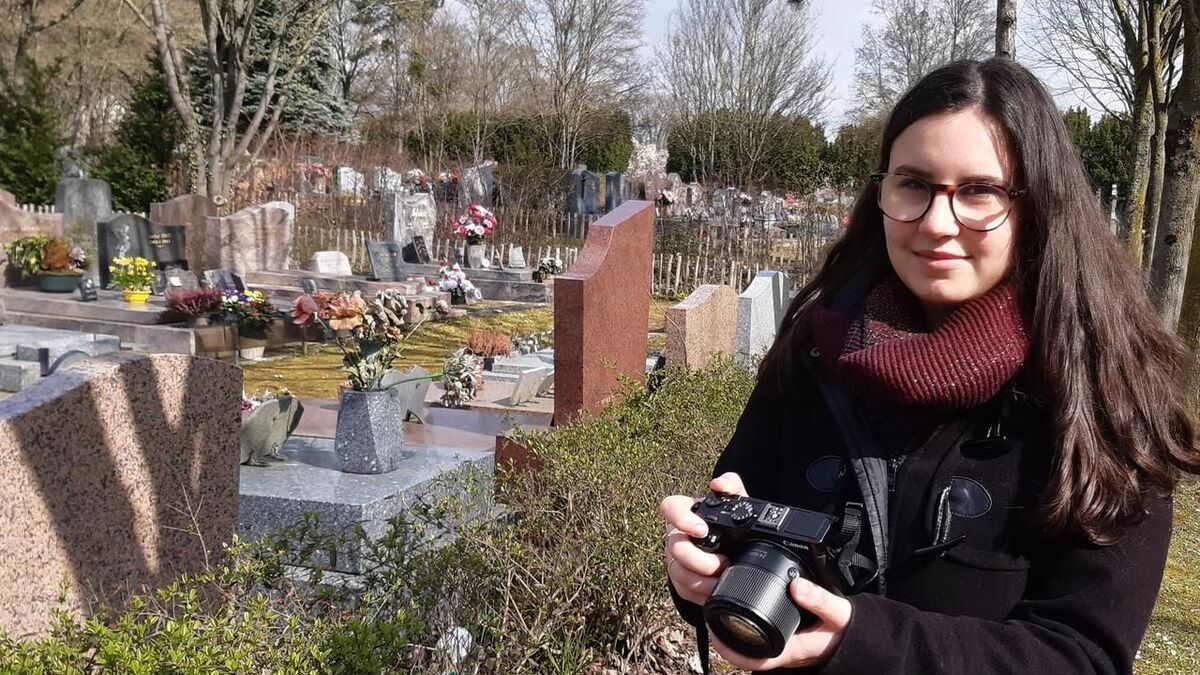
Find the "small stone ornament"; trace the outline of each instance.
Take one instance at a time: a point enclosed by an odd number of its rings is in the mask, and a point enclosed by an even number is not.
[[[85,276],[79,281],[78,288],[81,302],[89,302],[98,300],[98,292],[95,281],[90,276]]]
[[[317,285],[314,279],[308,278],[303,278],[301,281],[301,288],[305,294],[311,295],[317,292]]]

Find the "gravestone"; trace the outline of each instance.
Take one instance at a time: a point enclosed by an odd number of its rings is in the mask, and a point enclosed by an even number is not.
[[[495,162],[488,161],[476,166],[469,167],[463,170],[460,178],[458,190],[464,205],[477,204],[491,209],[492,203],[492,197],[495,185],[495,179],[494,174]]]
[[[338,167],[336,173],[336,184],[338,192],[343,195],[352,196],[362,196],[365,191],[365,179],[362,173],[350,167]]]
[[[571,194],[567,209],[567,213],[584,214],[595,214],[599,212],[598,200],[599,180],[597,175],[585,169],[577,169],[571,173]]]
[[[518,406],[523,405],[533,399],[538,393],[540,385],[545,381],[550,370],[546,368],[535,368],[521,372],[515,382],[512,394],[506,399],[503,405],[508,406]]]
[[[234,290],[241,292],[245,290],[245,286],[240,276],[232,271],[227,269],[213,269],[204,271],[203,278],[207,287],[225,290]]]
[[[746,290],[737,297],[737,325],[735,343],[735,361],[746,364],[752,364],[768,350],[774,341],[782,313],[779,291],[783,281],[783,273],[775,271],[759,272]]]
[[[81,246],[89,254],[87,264],[87,275],[99,278],[99,265],[97,256],[92,255],[98,248],[97,221],[113,215],[110,185],[103,180],[83,178],[61,178],[56,188],[55,199],[55,210],[61,215],[64,235],[72,244]]]
[[[432,240],[435,234],[437,213],[434,199],[431,193],[406,194],[402,193],[387,193],[382,196],[385,239],[399,243],[402,248],[412,243],[414,237],[421,236],[427,241]],[[418,262],[415,258],[406,258],[407,262]]]
[[[184,269],[170,267],[164,270],[156,270],[156,286],[161,289],[160,294],[168,296],[175,292],[197,289],[199,286],[197,276],[191,271]]]
[[[239,368],[213,359],[176,355],[142,355],[120,352],[79,361],[0,403],[0,492],[6,496],[0,511],[0,596],[0,625],[9,635],[36,638],[47,635],[55,610],[64,610],[77,620],[86,618],[103,603],[120,613],[132,589],[161,587],[185,573],[199,573],[208,568],[208,552],[218,551],[232,539],[239,509],[238,445],[242,376]]]
[[[109,281],[109,266],[114,258],[125,257],[142,257],[155,263],[160,270],[170,267],[188,269],[186,234],[186,227],[178,225],[157,225],[137,214],[115,214],[97,222],[98,245],[97,250],[100,283],[107,288]]]
[[[432,259],[427,246],[425,237],[421,235],[415,235],[411,244],[405,246],[404,252],[412,257],[415,262],[419,264],[430,264]]]
[[[217,216],[217,207],[211,199],[205,196],[190,194],[173,198],[164,202],[150,204],[149,221],[157,225],[177,225],[191,228],[204,226],[206,218]]]
[[[15,196],[10,192],[0,187],[0,204],[11,206],[16,206],[17,204]]]
[[[211,217],[206,219],[206,258],[209,264],[216,267],[229,269],[240,274],[251,271],[278,270],[287,270],[294,242],[295,207],[287,202],[277,201],[243,209],[226,217]]]
[[[372,280],[383,281],[402,281],[406,280],[401,248],[397,242],[387,242],[370,241],[366,243]]]
[[[317,251],[312,257],[309,264],[309,271],[320,274],[339,276],[352,276],[353,272],[348,257],[340,251]]]
[[[632,185],[629,179],[619,172],[609,172],[606,176],[605,207],[605,211],[611,211],[625,201],[632,197]]]
[[[719,354],[733,355],[735,346],[735,334],[738,315],[738,296],[730,286],[708,284],[699,287],[681,303],[669,308],[666,313],[666,357],[668,362],[691,369],[703,369]]]
[[[374,190],[381,194],[402,191],[404,186],[404,176],[389,167],[375,167],[373,170],[373,186]]]
[[[511,269],[523,269],[527,267],[527,263],[524,255],[523,248],[519,246],[513,246],[509,249],[507,266]]]
[[[555,373],[552,369],[549,372],[539,385],[536,394],[538,396],[546,396],[550,394],[554,386]]]
[[[627,201],[591,225],[582,251],[571,269],[555,278],[554,309],[555,423],[565,424],[584,411],[596,412],[611,393],[620,387],[619,374],[644,380],[647,341],[654,226],[654,205],[643,201]]]

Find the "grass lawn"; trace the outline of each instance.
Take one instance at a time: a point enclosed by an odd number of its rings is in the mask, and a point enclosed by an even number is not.
[[[1188,675],[1200,673],[1200,485],[1191,484],[1179,487],[1175,496],[1174,531],[1165,576],[1151,623],[1142,644],[1135,672],[1145,675]]]

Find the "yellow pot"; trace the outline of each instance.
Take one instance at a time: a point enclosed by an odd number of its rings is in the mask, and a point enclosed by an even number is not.
[[[125,302],[132,304],[139,304],[143,305],[147,303],[151,293],[150,291],[125,289],[123,292]]]

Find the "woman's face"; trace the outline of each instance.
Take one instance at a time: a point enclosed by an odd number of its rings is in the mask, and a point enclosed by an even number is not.
[[[1002,225],[985,233],[966,228],[955,219],[947,192],[935,192],[927,212],[918,221],[904,222],[883,216],[888,256],[897,275],[922,303],[932,325],[936,325],[957,307],[986,293],[999,283],[1010,271],[1019,222],[1017,207],[1013,207]],[[1014,190],[1015,170],[1000,125],[980,110],[973,108],[928,116],[910,125],[895,140],[890,154],[889,172],[918,177],[930,183],[957,185],[968,183],[987,183]]]

